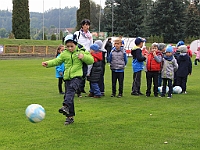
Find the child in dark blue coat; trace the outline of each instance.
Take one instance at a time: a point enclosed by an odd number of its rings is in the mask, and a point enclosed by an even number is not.
[[[183,45],[179,47],[180,54],[177,58],[177,62],[179,67],[178,68],[177,73],[176,71],[177,85],[180,86],[182,89],[182,93],[186,94],[186,89],[187,79],[188,75],[191,75],[192,71],[192,64],[190,56],[187,53],[187,46]]]

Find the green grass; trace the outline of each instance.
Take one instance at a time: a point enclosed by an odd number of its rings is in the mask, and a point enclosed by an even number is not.
[[[75,97],[75,105],[76,113],[74,125],[64,126],[65,117],[57,112],[61,106],[64,97],[58,94],[57,83],[55,76],[55,68],[49,68],[47,69],[41,66],[42,59],[16,59],[12,60],[0,60],[0,68],[1,72],[0,85],[0,150],[36,150],[61,150],[65,149],[78,150],[153,150],[200,150],[200,109],[199,93],[200,89],[199,82],[200,66],[193,66],[193,74],[188,78],[187,95],[174,94],[172,99],[163,98],[147,97],[143,96],[137,97],[131,95],[132,78],[131,59],[130,59],[125,71],[124,96],[121,98],[111,98],[111,80],[110,71],[107,64],[106,69],[105,81],[106,87],[106,96],[100,99],[94,99],[86,97],[79,98]],[[34,103],[42,104],[46,111],[46,118],[41,122],[36,124],[29,122],[25,116],[25,110],[28,105]],[[143,72],[142,79],[142,84],[141,91],[145,94],[146,86],[145,74]],[[163,144],[166,140],[169,144]],[[87,92],[89,86],[87,82]]]
[[[6,39],[0,38],[0,45],[27,45],[25,46],[29,45],[31,46],[36,45],[34,46],[38,45],[43,46],[49,45],[48,46],[56,45],[57,46],[63,42],[60,40],[55,40],[57,41],[51,40],[38,40],[22,39]]]

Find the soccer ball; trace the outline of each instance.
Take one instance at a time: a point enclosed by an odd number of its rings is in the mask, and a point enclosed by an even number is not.
[[[180,94],[182,92],[182,88],[180,86],[177,86],[173,87],[173,93],[178,94]]]
[[[35,123],[42,121],[45,117],[45,110],[41,105],[37,104],[32,104],[28,106],[25,111],[26,116],[30,122]]]
[[[162,93],[162,86],[158,87],[158,92],[161,93]],[[169,89],[168,85],[167,87],[166,85],[166,93],[168,93]]]

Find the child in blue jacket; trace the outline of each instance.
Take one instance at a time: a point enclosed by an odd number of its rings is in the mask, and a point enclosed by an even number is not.
[[[58,89],[60,94],[64,94],[63,90],[62,89],[63,77],[65,69],[64,63],[62,63],[62,64],[55,67],[56,73],[56,78],[58,78]],[[61,53],[62,53],[64,49],[64,45],[59,45],[56,51],[56,57],[59,57]]]
[[[136,45],[131,51],[131,53],[133,57],[132,63],[133,71],[134,72],[133,75],[133,79],[132,90],[131,95],[140,96],[138,95],[143,95],[140,90],[141,82],[141,75],[144,65],[144,61],[145,61],[147,56],[144,56],[143,57],[141,48],[143,47],[143,43],[146,41],[140,37],[137,37],[135,40],[135,45]]]

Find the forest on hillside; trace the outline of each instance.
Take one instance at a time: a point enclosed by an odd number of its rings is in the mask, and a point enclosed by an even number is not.
[[[42,39],[42,32],[46,35],[48,40],[52,35],[56,35],[58,38],[59,30],[63,32],[62,28],[63,29],[68,28],[75,28],[78,20],[76,15],[77,11],[84,12],[84,10],[90,9],[90,15],[88,15],[91,21],[90,32],[107,32],[109,36],[117,36],[121,35],[125,37],[135,37],[139,36],[144,37],[150,42],[154,42],[155,41],[160,42],[175,43],[180,40],[184,40],[188,42],[200,37],[200,0],[105,0],[105,7],[103,8],[97,4],[90,0],[89,8],[81,8],[81,10],[75,7],[69,8],[67,7],[63,9],[55,9],[44,12],[44,28],[43,27],[43,13],[30,13],[30,29],[31,39]],[[8,38],[8,35],[11,31],[12,25],[12,12],[5,10],[0,12],[0,38]],[[60,15],[60,21],[58,20]],[[59,26],[61,28],[58,30]],[[44,33],[42,30],[44,29]],[[148,39],[152,39],[151,41]]]
[[[60,25],[60,30],[61,29],[65,30],[67,28],[75,28],[76,26],[76,12],[78,8],[76,7],[66,7],[63,9],[52,9],[44,12],[44,28],[46,33],[52,32],[51,35],[54,32],[58,32],[57,29],[59,26]],[[30,28],[31,38],[34,39],[40,39],[42,38],[43,22],[43,13],[35,12],[30,12]],[[12,12],[7,10],[0,10],[0,37],[3,38],[7,38],[12,30]],[[59,14],[60,16],[60,23],[59,25]],[[49,37],[51,36],[50,34]]]
[[[60,14],[60,28],[74,28],[76,25],[76,12],[78,8],[76,7],[66,7],[63,9],[52,9],[44,12],[44,23],[45,27],[49,28],[53,26],[58,27],[59,25],[59,12]],[[12,12],[7,10],[0,10],[0,28],[4,28],[8,31],[11,31],[12,29]],[[40,29],[43,27],[43,13],[35,12],[30,12],[30,26],[31,28]]]

